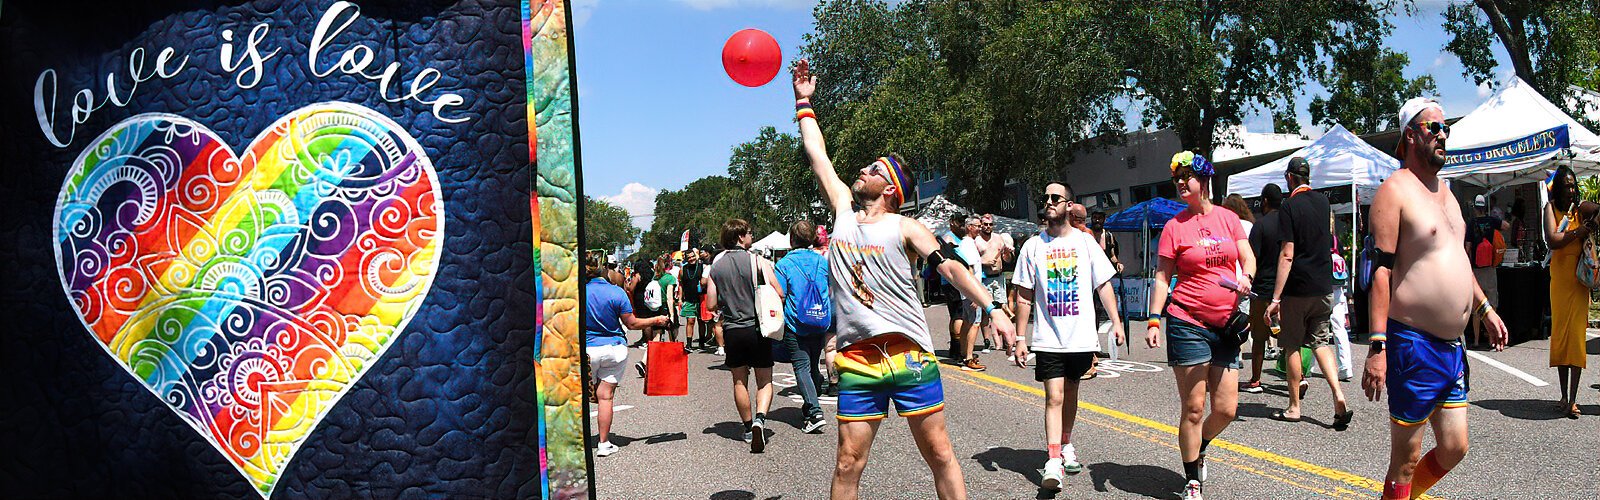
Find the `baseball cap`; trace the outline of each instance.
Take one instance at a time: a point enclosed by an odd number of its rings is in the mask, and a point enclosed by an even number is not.
[[[1487,203],[1486,199],[1484,195],[1480,194],[1475,197],[1473,204],[1475,207],[1482,208],[1487,208]]]
[[[1405,102],[1399,110],[1397,128],[1403,128],[1409,125],[1415,116],[1430,108],[1437,108],[1442,115],[1444,111],[1441,105],[1434,99],[1422,97],[1415,97]]]
[[[1306,178],[1310,178],[1310,167],[1308,161],[1303,157],[1294,157],[1288,162],[1287,173]]]

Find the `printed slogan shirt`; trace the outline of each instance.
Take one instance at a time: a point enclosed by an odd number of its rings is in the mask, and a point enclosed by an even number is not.
[[[1019,253],[1013,284],[1033,291],[1031,348],[1036,351],[1058,353],[1081,352],[1098,352],[1100,348],[1093,298],[1097,289],[1115,276],[1115,270],[1106,254],[1090,234],[1069,227],[1068,233],[1060,237],[1053,237],[1044,232],[1026,242]]]

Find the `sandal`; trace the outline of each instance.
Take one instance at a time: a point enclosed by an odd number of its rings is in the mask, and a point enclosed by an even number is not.
[[[1302,421],[1301,417],[1295,417],[1291,418],[1286,416],[1286,411],[1280,410],[1272,415],[1271,418],[1275,420],[1292,423],[1298,423]]]
[[[1582,414],[1580,407],[1576,403],[1572,403],[1566,412],[1566,417],[1569,419],[1578,419]]]

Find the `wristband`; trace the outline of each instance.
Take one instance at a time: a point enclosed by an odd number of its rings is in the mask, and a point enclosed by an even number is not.
[[[1160,328],[1161,324],[1159,318],[1149,318],[1147,321],[1148,327]]]
[[[1369,335],[1369,342],[1386,342],[1386,332],[1371,332]]]
[[[802,109],[797,110],[796,115],[796,121],[802,120],[806,118],[817,119],[816,114],[809,106]]]

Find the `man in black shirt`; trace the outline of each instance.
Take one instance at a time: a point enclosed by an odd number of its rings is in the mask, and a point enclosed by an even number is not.
[[[1252,290],[1272,290],[1276,283],[1277,269],[1276,263],[1281,249],[1281,241],[1279,237],[1279,218],[1283,195],[1282,190],[1277,184],[1267,184],[1263,189],[1261,195],[1263,215],[1256,219],[1248,238],[1257,263],[1272,263],[1272,265],[1257,265],[1257,274],[1252,283]],[[1250,323],[1252,343],[1251,353],[1253,362],[1252,375],[1248,383],[1241,383],[1240,391],[1250,393],[1263,393],[1260,382],[1264,363],[1268,358],[1265,354],[1272,335],[1265,313],[1270,300],[1264,297],[1252,297],[1250,305]]]
[[[1281,318],[1279,340],[1283,353],[1290,391],[1288,408],[1273,417],[1292,422],[1300,422],[1301,381],[1304,375],[1301,363],[1300,347],[1312,348],[1323,374],[1338,374],[1334,352],[1329,347],[1332,340],[1332,285],[1333,275],[1331,253],[1333,246],[1330,204],[1326,196],[1310,189],[1310,165],[1304,158],[1296,157],[1291,160],[1286,171],[1286,180],[1292,191],[1279,217],[1280,233],[1277,238],[1282,244],[1272,299],[1266,311],[1269,318]],[[1341,430],[1347,426],[1353,413],[1349,411],[1338,377],[1328,376],[1328,381],[1335,400],[1334,428]]]

